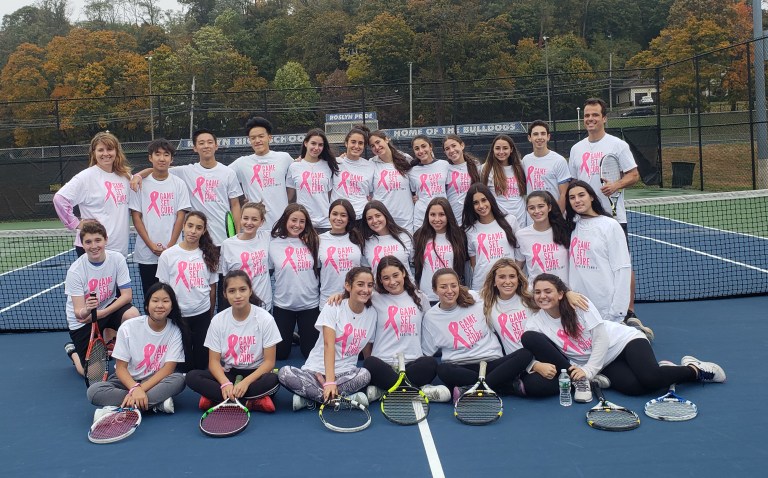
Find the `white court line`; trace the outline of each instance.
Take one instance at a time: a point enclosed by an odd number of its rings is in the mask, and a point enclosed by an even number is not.
[[[446,478],[436,449],[436,447],[426,418],[418,423],[419,430],[433,478]],[[424,413],[421,403],[417,402],[413,402],[414,411],[419,419]]]
[[[629,235],[656,242],[665,245],[701,255],[706,257],[751,269],[763,273],[768,274],[768,270],[764,269],[748,264],[707,253],[694,249],[682,246],[657,239],[633,233]]]
[[[768,238],[761,236],[745,233],[727,230],[688,222],[654,214],[631,210],[628,211],[632,213],[652,217],[661,220],[679,223],[685,225],[709,230],[725,234],[731,234],[743,236],[761,240],[768,241]]]
[[[0,273],[0,277],[9,274],[31,267],[44,262],[55,258],[64,254],[66,254],[74,250],[74,248],[68,250],[55,255],[27,265],[2,273]]]
[[[51,291],[65,284],[62,282],[58,284],[47,289],[30,296],[16,303],[2,309],[0,309],[0,315],[7,311],[12,309],[41,295]]]

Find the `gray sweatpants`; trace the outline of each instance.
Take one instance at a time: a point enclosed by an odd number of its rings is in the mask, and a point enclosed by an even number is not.
[[[112,374],[107,381],[93,384],[87,390],[87,395],[88,399],[93,405],[100,406],[120,406],[127,394],[128,390],[119,379],[116,374]],[[185,387],[185,379],[183,374],[179,372],[175,372],[170,374],[146,392],[148,399],[148,403],[149,407],[162,403],[167,399],[181,393]]]
[[[281,384],[288,389],[301,396],[312,400],[316,402],[323,402],[323,389],[316,377],[314,372],[303,370],[299,368],[291,366],[285,366],[279,369],[278,378]],[[337,390],[340,395],[347,396],[359,391],[368,385],[370,381],[370,374],[368,370],[364,368],[354,368],[353,370],[340,374],[336,375]]]

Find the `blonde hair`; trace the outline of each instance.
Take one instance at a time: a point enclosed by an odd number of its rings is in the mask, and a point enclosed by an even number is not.
[[[97,133],[91,140],[89,151],[89,167],[93,166],[97,164],[95,153],[96,148],[100,143],[109,149],[115,149],[116,155],[113,165],[113,173],[118,175],[130,179],[131,175],[131,170],[119,141],[112,133],[106,131]]]
[[[499,292],[495,285],[496,272],[503,267],[510,267],[514,269],[518,278],[518,285],[514,293],[519,296],[524,306],[530,309],[538,310],[531,294],[528,289],[528,280],[519,265],[513,260],[509,258],[500,258],[490,269],[481,288],[480,295],[483,300],[483,312],[487,322],[492,327],[490,316],[492,308],[499,298]]]

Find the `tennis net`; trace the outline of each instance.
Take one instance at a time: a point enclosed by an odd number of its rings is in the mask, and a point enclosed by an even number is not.
[[[675,301],[763,294],[768,293],[768,190],[756,191],[693,195],[627,201],[631,252],[636,276],[636,298],[637,302],[658,301]],[[74,233],[64,230],[0,231],[0,331],[47,330],[66,330],[64,282],[67,270],[76,257],[72,244]],[[134,304],[141,310],[143,301],[137,265],[129,254],[128,262],[133,288]],[[132,251],[136,236],[132,230],[130,244]]]

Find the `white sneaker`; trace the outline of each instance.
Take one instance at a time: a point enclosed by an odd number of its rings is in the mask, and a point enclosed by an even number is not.
[[[366,393],[362,392],[358,392],[356,393],[351,395],[347,397],[349,399],[355,401],[360,404],[366,407],[370,406],[369,405],[368,397],[367,397]]]
[[[678,365],[673,362],[668,360],[662,360],[658,361],[658,363],[659,366],[676,366]]]
[[[377,387],[373,385],[366,386],[366,391],[365,393],[369,404],[378,400],[384,395],[385,391],[384,389]]]
[[[717,364],[713,362],[704,362],[692,356],[684,356],[681,361],[681,365],[686,366],[693,365],[698,371],[697,379],[701,382],[709,382],[722,383],[726,381],[726,375],[723,369]]]
[[[93,422],[94,423],[104,416],[120,409],[116,406],[106,406],[101,408],[98,408],[94,411]]]
[[[155,405],[152,409],[155,413],[161,413],[172,414],[175,412],[175,408],[173,400],[170,396],[169,398],[159,404]]]
[[[575,390],[573,400],[579,403],[588,403],[592,401],[593,397],[590,384],[588,378],[584,378],[574,381],[573,383]]]
[[[302,409],[307,408],[311,410],[315,408],[315,402],[297,394],[293,394],[292,408],[294,412]]]
[[[428,385],[421,386],[421,389],[427,397],[429,401],[442,403],[451,401],[452,396],[450,390],[444,385]]]
[[[602,374],[597,374],[594,378],[594,380],[601,389],[609,389],[611,385],[611,383],[610,379],[606,376]]]

